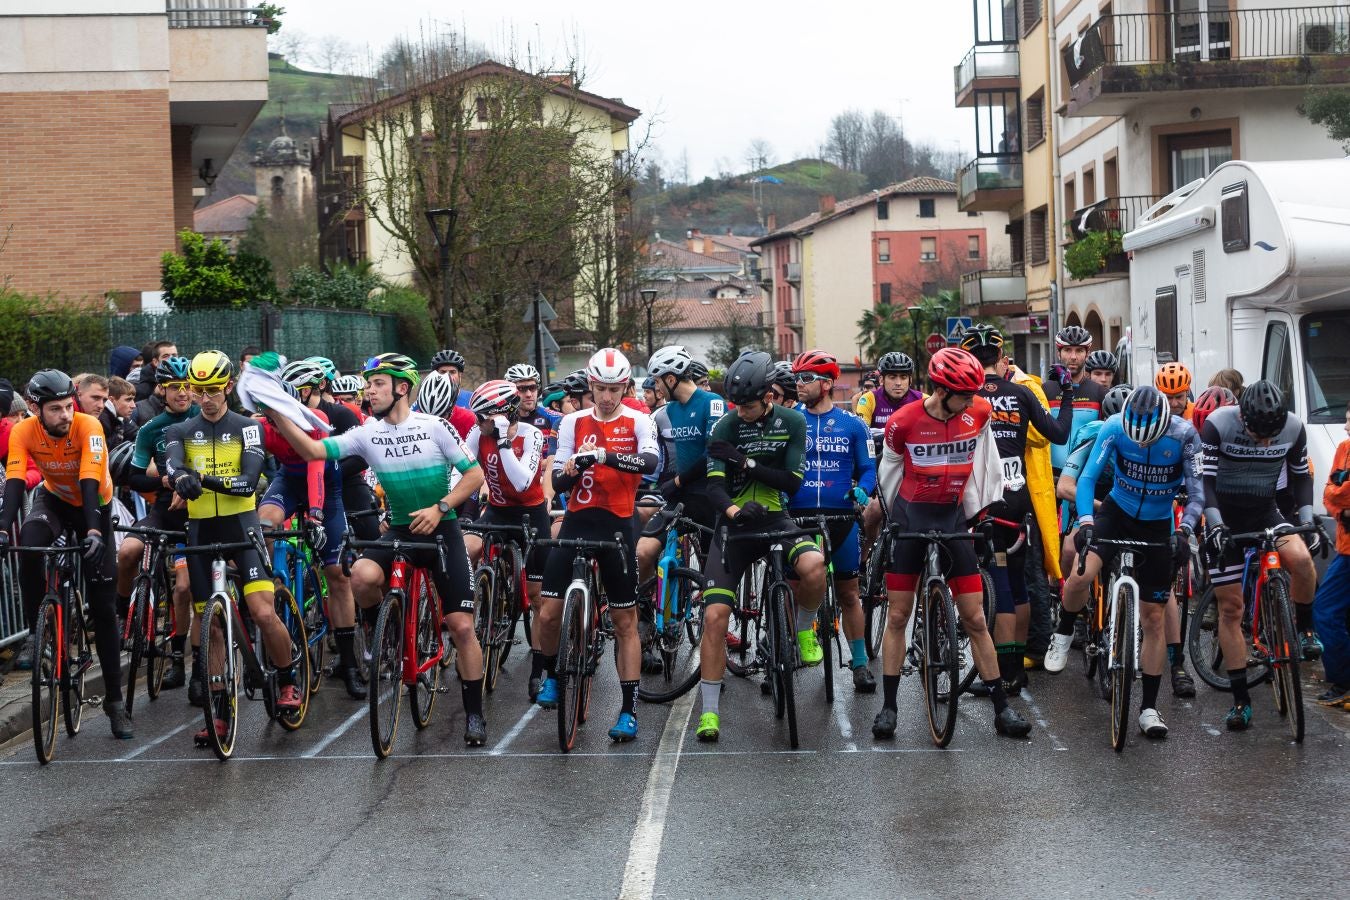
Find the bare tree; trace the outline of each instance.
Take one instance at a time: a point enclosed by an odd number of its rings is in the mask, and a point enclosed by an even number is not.
[[[330,33],[320,36],[315,42],[309,56],[312,63],[322,71],[332,73],[349,68],[355,56],[355,51],[352,45],[338,36]]]
[[[906,143],[894,119],[882,110],[875,110],[866,122],[861,150],[860,169],[867,179],[867,187],[876,188],[907,177],[907,148]]]
[[[310,37],[303,32],[289,28],[285,28],[268,37],[274,52],[279,53],[290,65],[299,65],[306,54],[310,45]]]
[[[689,157],[687,147],[681,149],[681,154],[675,167],[674,176],[676,183],[683,186],[687,186],[690,182],[690,170]]]
[[[832,117],[825,148],[828,159],[833,161],[840,167],[849,171],[861,171],[863,142],[866,129],[866,120],[859,110],[849,109]]]
[[[748,144],[746,152],[747,171],[752,173],[766,169],[774,163],[774,152],[771,144],[763,138],[755,138]]]

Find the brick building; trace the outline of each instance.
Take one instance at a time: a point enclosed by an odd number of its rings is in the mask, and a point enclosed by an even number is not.
[[[160,290],[159,256],[174,248],[176,231],[193,226],[193,209],[267,100],[268,77],[265,27],[246,0],[10,0],[0,7],[0,32],[5,50],[0,55],[0,224],[9,236],[0,260],[0,274],[17,290],[79,300],[114,294],[124,309],[139,309],[143,294]]]

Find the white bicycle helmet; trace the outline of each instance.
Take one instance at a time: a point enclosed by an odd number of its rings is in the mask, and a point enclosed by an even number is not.
[[[540,381],[540,376],[538,370],[532,365],[525,363],[522,363],[513,365],[507,369],[504,376],[505,380],[513,383],[523,381],[531,380]]]
[[[333,381],[332,386],[332,390],[334,394],[359,394],[364,388],[364,383],[360,376],[352,375],[342,375]]]
[[[518,406],[520,397],[514,384],[508,380],[493,380],[484,383],[474,390],[470,400],[470,408],[477,416],[486,417],[511,414]]]
[[[417,394],[417,409],[424,413],[443,418],[449,414],[457,399],[458,387],[448,375],[433,371],[423,378]]]
[[[281,378],[297,389],[315,387],[319,386],[327,377],[324,368],[317,360],[311,359],[303,359],[286,364],[281,373]]]
[[[658,377],[668,375],[682,376],[687,373],[693,361],[691,356],[683,346],[673,345],[658,349],[651,357],[648,363],[648,368],[650,375]]]
[[[585,370],[585,374],[589,381],[602,384],[627,384],[631,377],[631,366],[625,355],[615,348],[603,348],[595,353],[590,359]]]

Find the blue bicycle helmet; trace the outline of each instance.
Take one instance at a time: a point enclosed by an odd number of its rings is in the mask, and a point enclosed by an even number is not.
[[[1164,394],[1152,385],[1141,385],[1133,390],[1126,401],[1122,414],[1122,422],[1125,433],[1129,438],[1142,447],[1148,447],[1157,441],[1167,432],[1172,416],[1167,399]]]

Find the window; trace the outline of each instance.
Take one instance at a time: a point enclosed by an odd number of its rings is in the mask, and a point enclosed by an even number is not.
[[[1015,266],[1023,265],[1025,257],[1024,220],[1018,220],[1006,226],[1005,233],[1009,236],[1010,262]]]
[[[926,237],[921,239],[921,245],[920,260],[928,262],[937,261],[937,253],[936,238]]]
[[[1304,315],[1300,321],[1301,342],[1304,358],[1304,378],[1307,385],[1308,405],[1307,422],[1333,425],[1344,420],[1344,411],[1350,398],[1350,355],[1345,354],[1345,348],[1350,345],[1350,314],[1341,312]]]
[[[1044,141],[1046,136],[1044,109],[1044,89],[1041,89],[1025,101],[1024,131],[1025,141],[1027,148],[1032,148]]]
[[[921,292],[923,297],[936,297],[939,289],[937,282],[921,282]]]
[[[884,263],[889,262],[891,258],[890,253],[890,240],[887,238],[879,238],[877,244],[877,254],[878,262]]]
[[[1262,365],[1262,377],[1273,382],[1282,391],[1291,412],[1296,410],[1296,398],[1293,391],[1292,366],[1292,354],[1289,342],[1289,330],[1285,323],[1277,321],[1268,325]],[[1338,416],[1332,421],[1339,421]]]
[[[1025,36],[1040,23],[1042,16],[1042,0],[1022,0],[1021,6],[1022,18],[1022,35]]]
[[[1085,166],[1082,175],[1082,203],[1085,207],[1093,204],[1097,201],[1096,182],[1095,163]]]
[[[1192,181],[1206,177],[1221,164],[1233,158],[1231,131],[1225,130],[1168,136],[1165,139],[1165,156],[1168,175],[1169,192],[1177,189]]]
[[[981,214],[977,211],[971,210],[966,213],[969,218],[976,218]]]
[[[1026,218],[1025,229],[1025,258],[1033,265],[1046,263],[1048,259],[1048,215],[1045,206],[1029,213]]]
[[[1064,209],[1069,222],[1066,229],[1068,239],[1073,240],[1077,223],[1077,217],[1073,215],[1078,208],[1077,204],[1075,179],[1072,175],[1064,178],[1063,186],[1064,198]]]
[[[476,117],[478,121],[485,122],[500,119],[502,114],[502,104],[501,100],[496,98],[478,97],[476,100]]]
[[[284,193],[284,180],[282,176],[273,176],[270,183],[272,197],[277,200],[282,200]]]
[[[977,235],[970,235],[968,238],[968,258],[974,260],[979,260],[982,256],[980,244],[980,237]]]
[[[922,218],[935,218],[935,199],[919,199],[919,210],[918,215]]]
[[[1250,245],[1248,207],[1246,181],[1224,186],[1221,196],[1221,221],[1223,248],[1225,253],[1239,252],[1248,249]]]
[[[1174,285],[1155,290],[1155,358],[1159,364],[1178,360],[1177,309],[1177,293]]]
[[[892,301],[892,285],[889,283],[882,283],[879,285],[880,293],[880,303],[884,305],[889,305]]]
[[[878,200],[876,204],[876,212],[878,220],[887,220],[889,217],[889,202],[886,200]]]
[[[1105,198],[1120,198],[1118,166],[1118,158],[1113,156],[1103,160],[1103,193]]]

